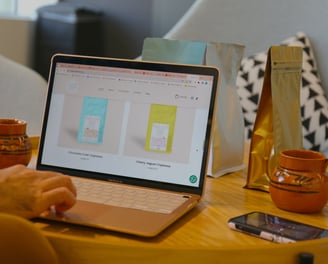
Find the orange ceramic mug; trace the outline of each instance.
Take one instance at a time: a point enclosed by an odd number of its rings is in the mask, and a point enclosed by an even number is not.
[[[326,174],[326,170],[328,163],[326,156],[322,153],[314,151],[298,149],[291,149],[289,150],[285,150],[280,153],[277,165],[270,176],[270,187],[269,189],[272,200],[279,208],[290,211],[302,213],[313,213],[321,211],[326,204],[328,199],[328,175]]]
[[[26,133],[26,129],[27,125],[26,121],[17,119],[0,119],[0,169],[11,166],[16,164],[20,164],[27,165],[31,158],[31,143],[29,138]]]

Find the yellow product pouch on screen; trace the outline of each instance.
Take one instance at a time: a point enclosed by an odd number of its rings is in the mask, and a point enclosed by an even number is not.
[[[302,66],[302,47],[272,46],[269,51],[268,54],[261,97],[252,135],[249,156],[248,174],[247,179],[246,188],[268,191],[269,187],[269,177],[274,167],[276,166],[279,153],[284,149],[299,148],[303,148],[300,101],[301,74]]]
[[[174,129],[175,125],[177,106],[171,105],[151,104],[150,108],[147,131],[145,149],[148,151],[163,152],[170,153],[172,150],[172,146],[174,134]]]

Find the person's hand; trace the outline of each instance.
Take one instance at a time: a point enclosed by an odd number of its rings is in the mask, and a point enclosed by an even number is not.
[[[53,206],[56,211],[61,213],[72,207],[75,203],[76,199],[76,190],[69,176],[64,175],[60,173],[45,171],[38,171],[27,168],[22,165],[17,165],[0,170],[0,212],[3,212],[18,215],[27,218],[36,217],[47,211]]]

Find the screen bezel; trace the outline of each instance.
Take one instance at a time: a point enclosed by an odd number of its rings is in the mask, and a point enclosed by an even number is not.
[[[55,75],[55,70],[57,63],[62,63],[79,64],[99,66],[130,68],[142,70],[152,70],[157,71],[189,73],[194,74],[208,75],[214,77],[212,88],[211,101],[207,120],[206,135],[204,143],[204,153],[208,153],[209,149],[212,123],[216,106],[215,107],[219,81],[219,70],[214,67],[206,67],[202,66],[178,64],[151,62],[131,60],[107,58],[61,54],[56,54],[52,57],[48,85],[48,94],[45,109],[44,121],[42,127],[39,149],[39,154],[37,160],[37,170],[50,170],[59,172],[74,176],[87,177],[91,173],[87,171],[59,167],[45,164],[42,163],[42,157],[46,130],[51,99]],[[117,182],[141,186],[162,189],[178,191],[185,193],[192,193],[201,195],[204,187],[204,180],[206,176],[207,168],[207,155],[203,155],[203,158],[201,168],[201,175],[199,185],[200,186],[196,187],[174,184],[143,180],[110,174],[98,173],[93,173],[93,178],[113,182]]]

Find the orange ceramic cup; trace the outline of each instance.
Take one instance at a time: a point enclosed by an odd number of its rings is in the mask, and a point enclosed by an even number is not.
[[[26,121],[22,120],[14,119],[0,119],[0,169],[11,166],[16,164],[20,164],[27,165],[31,158],[31,143],[29,138],[26,133],[26,129],[27,125]]]
[[[328,163],[325,155],[322,153],[314,151],[297,149],[293,149],[289,150],[285,150],[280,153],[277,165],[270,176],[270,185],[269,189],[272,200],[278,208],[299,213],[313,213],[321,211],[326,204],[328,199],[328,176],[326,173],[326,168]]]

